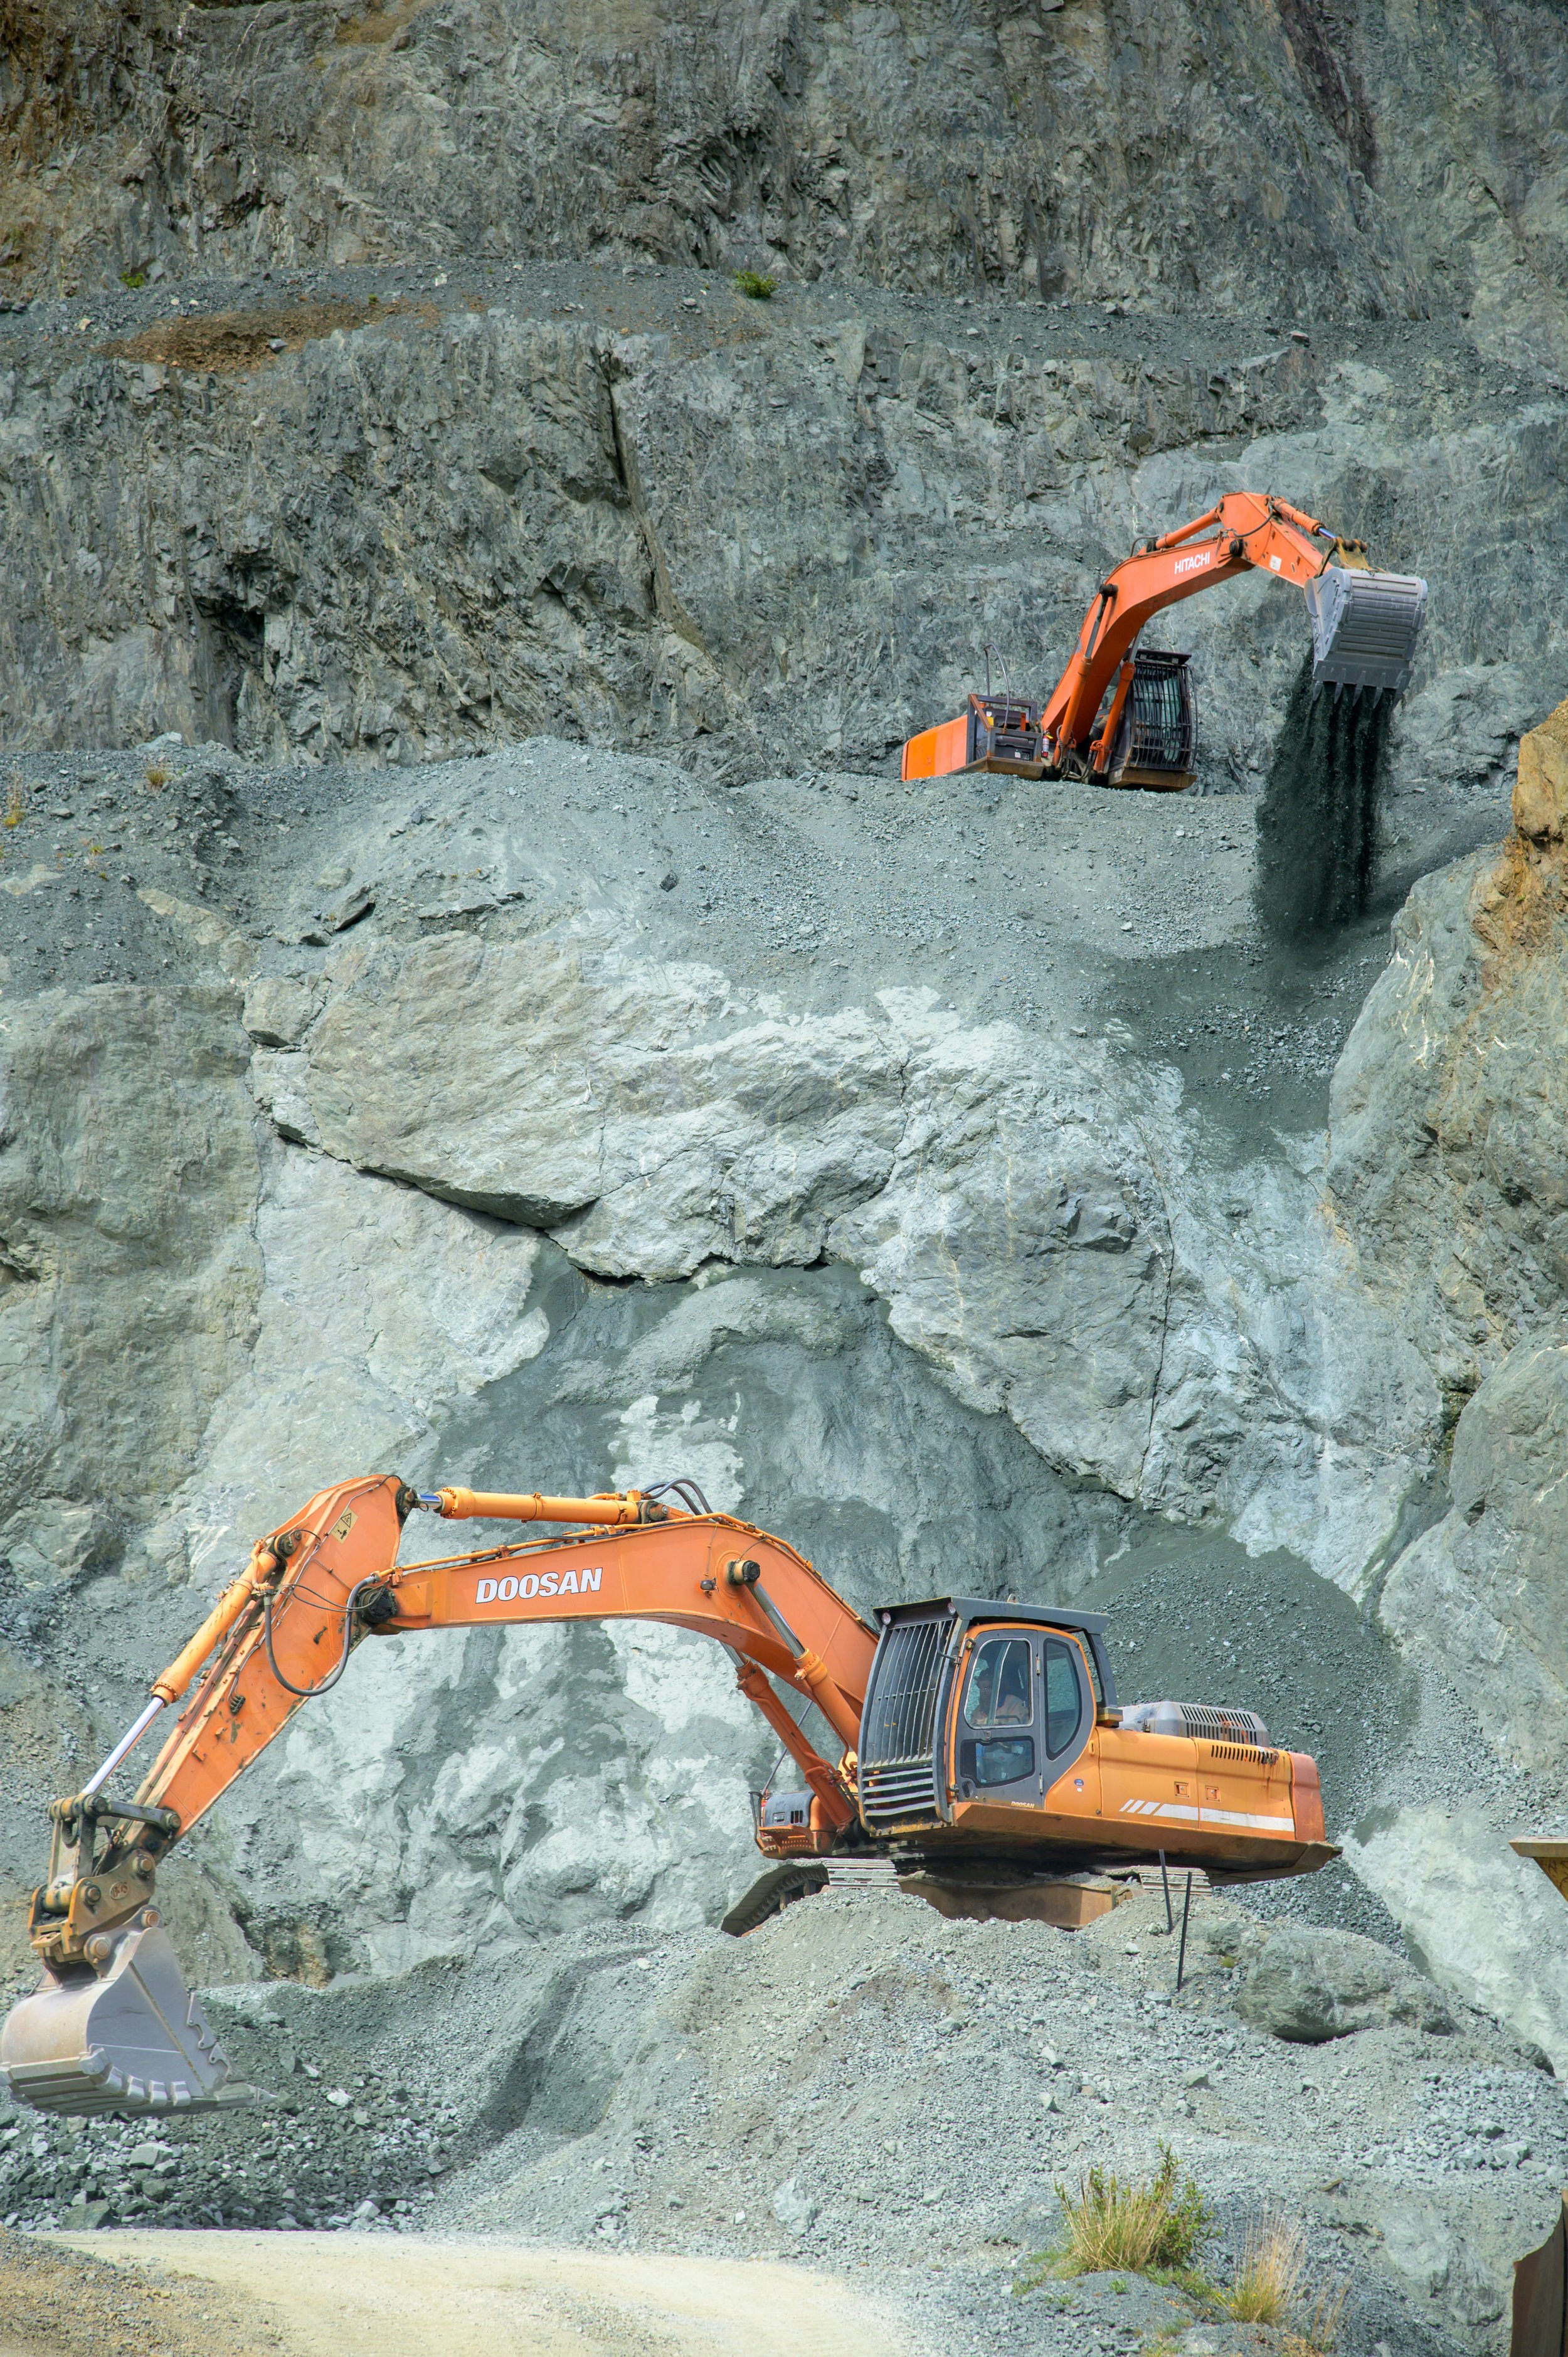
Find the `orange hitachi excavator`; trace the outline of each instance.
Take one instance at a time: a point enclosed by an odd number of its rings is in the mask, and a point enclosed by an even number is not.
[[[80,1792],[55,1803],[48,1877],[33,1896],[29,1927],[45,1978],[5,2018],[0,2060],[14,2096],[44,2111],[82,2115],[210,2108],[245,2098],[184,1978],[154,1900],[157,1864],[309,1699],[329,1693],[362,1639],[499,1623],[649,1619],[712,1637],[733,1654],[737,1678],[795,1763],[801,1789],[762,1797],[755,1839],[773,1862],[880,1856],[940,1872],[977,1861],[1015,1880],[1171,1861],[1228,1881],[1309,1873],[1331,1859],[1315,1761],[1274,1747],[1254,1713],[1165,1702],[1118,1709],[1101,1615],[955,1596],[886,1609],[863,1620],[789,1544],[716,1512],[686,1481],[585,1498],[416,1491],[381,1475],[334,1484],[255,1544],[246,1567],[152,1688],[148,1705]],[[399,1565],[405,1522],[414,1513],[587,1528]],[[185,1701],[134,1800],[110,1798],[107,1784],[149,1727]],[[814,1704],[843,1751],[831,1762],[802,1732],[799,1703]]]
[[[1409,680],[1428,594],[1424,580],[1369,568],[1364,544],[1337,536],[1314,518],[1271,494],[1231,493],[1203,515],[1160,537],[1139,543],[1103,579],[1085,616],[1075,651],[1045,705],[972,694],[961,715],[906,741],[900,774],[907,781],[973,770],[1165,790],[1182,790],[1194,780],[1195,723],[1187,654],[1138,650],[1143,628],[1163,608],[1255,567],[1304,589],[1313,632],[1316,685],[1402,694]]]

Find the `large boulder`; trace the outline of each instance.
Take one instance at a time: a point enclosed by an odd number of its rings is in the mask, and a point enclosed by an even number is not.
[[[1452,1510],[1399,1557],[1383,1586],[1380,1617],[1405,1652],[1448,1681],[1502,1756],[1525,1767],[1560,1770],[1568,1763],[1568,1332],[1518,1344],[1465,1408],[1456,1429],[1450,1479]]]
[[[1286,1925],[1274,1929],[1241,1956],[1242,1980],[1234,2000],[1237,2012],[1248,2022],[1286,2041],[1319,2043],[1391,2022],[1404,2023],[1434,2034],[1449,2034],[1455,2023],[1440,1991],[1378,1943],[1354,1934],[1316,1927]]]
[[[285,1135],[471,1209],[542,1230],[595,1277],[674,1280],[725,1262],[776,1266],[841,1259],[883,1298],[897,1337],[932,1363],[966,1406],[1006,1414],[1050,1464],[1195,1522],[1224,1512],[1249,1547],[1290,1546],[1352,1590],[1390,1541],[1439,1431],[1429,1372],[1347,1266],[1343,1241],[1320,1213],[1315,1173],[1263,1165],[1215,1181],[1204,1168],[1174,1078],[1065,1031],[963,1020],[926,990],[886,988],[836,1009],[792,1010],[706,963],[639,955],[600,913],[570,912],[568,876],[523,872],[498,763],[488,781],[458,780],[454,825],[485,823],[496,875],[488,885],[534,903],[532,930],[488,942],[462,932],[335,942],[307,996],[251,987],[257,1092]],[[423,905],[412,851],[391,842],[360,856],[379,909]]]
[[[1507,1826],[1476,1806],[1436,1801],[1426,1805],[1371,1808],[1343,1838],[1348,1863],[1399,1921],[1411,1952],[1443,1987],[1509,2027],[1522,2042],[1545,2053],[1559,2074],[1568,2073],[1568,1920],[1561,1898],[1534,1865],[1510,1851]]]

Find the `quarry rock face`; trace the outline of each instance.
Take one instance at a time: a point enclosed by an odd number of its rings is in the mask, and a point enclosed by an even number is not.
[[[461,0],[441,12],[306,3],[265,19],[102,7],[22,13],[7,101],[25,163],[6,209],[14,266],[56,285],[102,268],[242,271],[269,264],[604,253],[718,268],[746,263],[808,281],[825,274],[950,294],[989,284],[1013,294],[1135,302],[1147,307],[1414,316],[1431,307],[1472,312],[1493,338],[1561,320],[1563,305],[1551,95],[1563,75],[1563,25],[1552,8],[1527,5],[1496,27],[1445,12],[1429,23],[1380,9],[1252,11],[1237,0],[1153,11],[1047,8],[1036,16],[768,7],[739,27],[689,4],[652,15],[564,21],[526,0]],[[45,181],[49,131],[74,120],[91,139]],[[21,104],[27,71],[60,96],[29,118]]]
[[[489,949],[466,935],[371,951],[350,944],[326,962],[324,1009],[286,1054],[257,1056],[256,1083],[284,1134],[472,1208],[543,1229],[591,1275],[671,1281],[715,1262],[810,1265],[823,1254],[854,1266],[886,1304],[893,1333],[936,1366],[965,1405],[1006,1413],[1048,1462],[1136,1502],[1198,1516],[1222,1506],[1256,1544],[1294,1546],[1354,1589],[1431,1437],[1436,1405],[1424,1366],[1344,1273],[1307,1174],[1254,1170],[1247,1247],[1225,1232],[1168,1082],[1060,1038],[1028,1038],[1008,1024],[964,1025],[927,993],[884,990],[869,1006],[789,1015],[709,967],[635,963],[578,920],[552,927],[535,896],[530,933]],[[1302,1426],[1334,1437],[1322,1458],[1302,1461]]]
[[[520,5],[100,9],[15,8],[0,91],[14,167],[0,195],[0,718],[15,766],[0,788],[0,1732],[16,1805],[0,1826],[0,1966],[18,1977],[48,1800],[78,1787],[263,1528],[349,1473],[584,1492],[687,1475],[719,1511],[788,1536],[858,1609],[954,1593],[1106,1607],[1124,1697],[1267,1703],[1272,1740],[1320,1754],[1337,1867],[1226,1906],[1225,1957],[1177,1994],[1154,1885],[1069,1952],[1046,1930],[799,1910],[738,1950],[712,1928],[753,1875],[752,1800],[785,1766],[719,1650],[662,1625],[539,1627],[372,1640],[181,1847],[161,1895],[192,1965],[339,2077],[396,2020],[382,2109],[449,1989],[467,2140],[446,2194],[434,2129],[386,2128],[450,2229],[651,2236],[648,2151],[702,2210],[710,2149],[762,2158],[739,2252],[872,2249],[863,2152],[824,2144],[822,2098],[846,2062],[921,2253],[932,2222],[916,2128],[983,2132],[968,2065],[991,2035],[1031,2132],[1004,2199],[975,2177],[964,2232],[1036,2249],[1054,2232],[1050,2172],[1191,2136],[1239,2220],[1259,2189],[1247,2104],[1207,2070],[1247,2058],[1292,2168],[1300,2070],[1320,2069],[1297,2187],[1382,2251],[1362,2342],[1478,2357],[1558,2151],[1540,2055],[1568,2070],[1563,1904],[1507,1838],[1561,1822],[1568,1373],[1568,705],[1560,569],[1565,424],[1560,12],[1045,5],[1026,18],[871,9],[553,16]],[[1109,562],[1235,487],[1276,490],[1431,583],[1429,630],[1393,727],[1373,914],[1292,960],[1256,917],[1251,807],[1307,638],[1295,597],[1250,578],[1169,620],[1198,678],[1201,796],[972,777],[905,789],[897,748],[982,680],[1047,685]],[[723,2007],[735,1975],[832,2061],[799,2104]],[[84,2169],[18,2147],[2,2165],[34,2214]],[[1376,2149],[1315,2104],[1341,2068],[1381,2125]],[[671,2126],[706,2083],[731,2144]],[[403,1556],[488,1537],[416,1519]],[[1412,2097],[1448,2073],[1477,2099]]]
[[[1015,683],[1047,691],[1109,561],[1237,487],[1273,489],[1433,585],[1427,651],[1398,737],[1402,780],[1492,783],[1568,674],[1550,555],[1563,505],[1564,282],[1549,102],[1563,62],[1558,14],[1537,0],[1482,52],[1463,19],[1412,33],[1381,9],[1329,28],[1318,9],[1046,10],[1039,20],[768,11],[736,36],[687,9],[573,32],[525,4],[365,11],[306,0],[281,14],[23,8],[7,120],[17,153],[0,276],[35,304],[0,334],[0,529],[14,604],[0,657],[0,714],[9,738],[39,745],[134,744],[169,728],[266,758],[412,763],[564,725],[592,741],[665,746],[742,773],[876,760],[967,694],[992,644]],[[1206,781],[1255,789],[1308,634],[1295,597],[1254,579],[1184,609],[1178,640],[1199,659]],[[74,94],[51,135],[19,94],[33,78]],[[737,263],[778,275],[771,302],[746,301],[729,282]],[[1507,651],[1529,613],[1529,662]]]
[[[1565,661],[1547,561],[1568,408],[1539,369],[1521,405],[1434,328],[1327,327],[1304,345],[1273,326],[1071,317],[1038,306],[966,316],[838,282],[747,303],[723,279],[690,295],[667,273],[649,283],[583,264],[569,314],[537,272],[478,280],[470,296],[349,275],[353,294],[233,311],[235,352],[149,290],[98,298],[125,332],[45,336],[32,312],[0,337],[1,543],[15,587],[0,682],[6,736],[47,746],[133,745],[170,728],[261,758],[413,763],[563,726],[592,741],[668,748],[744,776],[874,762],[979,683],[989,642],[1016,685],[1046,693],[1103,572],[1141,533],[1172,528],[1234,488],[1273,489],[1339,529],[1371,532],[1376,561],[1432,581],[1427,652],[1396,739],[1401,780],[1492,781]],[[1203,776],[1228,791],[1261,783],[1263,749],[1310,635],[1297,594],[1254,576],[1183,608],[1175,640],[1200,662]],[[1527,678],[1497,657],[1505,616],[1536,614],[1541,638]]]

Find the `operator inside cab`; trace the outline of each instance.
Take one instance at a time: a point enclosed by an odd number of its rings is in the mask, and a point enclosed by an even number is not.
[[[1030,1647],[1026,1640],[995,1640],[982,1645],[971,1677],[965,1714],[972,1726],[982,1727],[1006,1724],[1027,1724],[1033,1719]]]

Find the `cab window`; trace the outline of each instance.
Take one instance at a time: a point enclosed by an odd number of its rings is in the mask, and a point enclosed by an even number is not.
[[[970,1725],[976,1727],[1029,1725],[1034,1719],[1031,1647],[1027,1639],[993,1639],[978,1648],[969,1682],[963,1712]]]
[[[1077,1733],[1082,1711],[1082,1695],[1079,1663],[1074,1649],[1058,1640],[1047,1640],[1045,1646],[1044,1683],[1045,1686],[1046,1739],[1047,1755],[1054,1759],[1068,1748]]]
[[[1035,1718],[1033,1648],[1028,1639],[997,1638],[984,1641],[977,1650],[965,1692],[964,1716],[971,1727],[989,1731],[984,1737],[965,1738],[960,1745],[960,1779],[971,1788],[990,1788],[1015,1783],[1035,1774],[1036,1747],[1032,1730]]]

